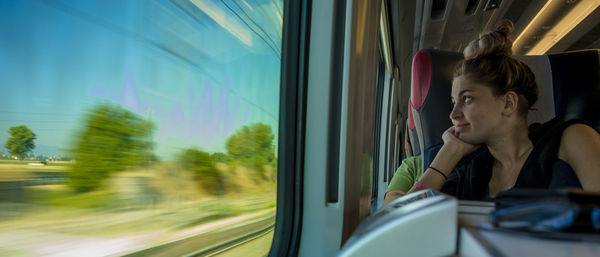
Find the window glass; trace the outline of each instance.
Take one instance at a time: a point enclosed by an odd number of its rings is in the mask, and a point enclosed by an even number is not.
[[[275,211],[278,123],[283,4],[281,0],[173,0],[169,1],[123,0],[54,1],[0,1],[0,131],[0,250],[3,254],[21,256],[55,255],[59,256],[152,255],[181,256],[203,251],[217,251],[216,245],[246,236],[255,239],[226,252],[231,256],[264,256],[270,248]]]

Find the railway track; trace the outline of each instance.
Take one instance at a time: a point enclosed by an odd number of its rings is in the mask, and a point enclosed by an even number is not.
[[[249,242],[270,232],[274,227],[275,219],[275,215],[272,214],[265,217],[243,225],[229,227],[218,231],[214,231],[200,234],[169,242],[125,255],[129,257],[146,256],[212,256],[226,251]]]
[[[240,236],[223,243],[216,245],[188,255],[188,257],[207,257],[214,256],[249,242],[261,237],[270,232],[274,229],[274,223],[266,227],[250,233]]]

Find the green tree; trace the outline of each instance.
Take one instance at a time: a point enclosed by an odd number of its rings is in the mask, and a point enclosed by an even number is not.
[[[178,157],[180,164],[185,168],[194,171],[194,177],[206,191],[212,194],[220,194],[224,193],[224,180],[219,171],[216,169],[210,154],[206,152],[195,149],[187,149],[182,151]]]
[[[268,164],[274,161],[275,157],[275,148],[273,144],[274,135],[271,130],[271,126],[261,123],[257,123],[250,126],[243,126],[227,139],[226,144],[227,155],[232,163],[246,166],[251,168],[264,178],[265,178],[264,169],[264,165]]]
[[[122,107],[109,104],[100,104],[92,108],[85,119],[83,128],[76,138],[75,145],[71,151],[74,160],[69,185],[80,192],[90,191],[99,187],[105,179],[115,172],[122,171],[128,168],[146,164],[156,158],[152,152],[153,145],[152,136],[154,126],[151,121]]]
[[[227,155],[223,153],[220,152],[216,152],[210,155],[211,160],[215,163],[226,163],[227,161]]]
[[[19,126],[15,126],[10,128],[8,132],[10,135],[5,144],[5,148],[7,148],[10,154],[16,156],[20,159],[23,159],[30,152],[35,148],[34,140],[36,139],[36,135],[28,128],[24,124]]]

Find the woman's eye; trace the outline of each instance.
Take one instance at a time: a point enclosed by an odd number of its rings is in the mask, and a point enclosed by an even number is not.
[[[463,96],[463,102],[466,103],[470,103],[472,100],[473,99],[469,96]]]

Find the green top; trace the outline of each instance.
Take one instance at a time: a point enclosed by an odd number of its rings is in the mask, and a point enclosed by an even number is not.
[[[386,193],[392,190],[399,190],[404,192],[408,192],[415,182],[422,176],[423,172],[423,158],[419,156],[417,157],[410,157],[403,160],[401,164],[396,171],[394,175],[387,188]]]

